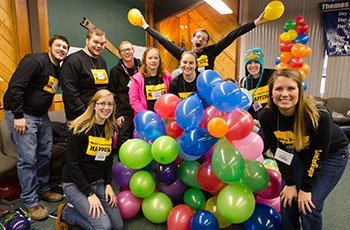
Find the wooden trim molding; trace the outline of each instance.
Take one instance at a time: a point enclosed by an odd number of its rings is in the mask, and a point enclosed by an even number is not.
[[[41,52],[47,52],[48,50],[48,45],[50,37],[49,31],[48,14],[47,4],[47,0],[37,0],[38,10],[38,17],[39,21],[38,23],[39,25],[40,41]]]
[[[27,54],[32,52],[31,45],[30,29],[29,16],[27,1],[25,0],[15,0],[17,1],[12,1],[15,14],[14,16],[15,24],[17,32],[17,38],[18,50],[17,48],[18,56],[18,62]]]

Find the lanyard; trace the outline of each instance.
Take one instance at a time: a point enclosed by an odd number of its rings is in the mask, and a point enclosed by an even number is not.
[[[257,90],[259,87],[261,83],[262,79],[262,74],[260,74],[258,82],[253,93],[252,92],[252,96],[254,99],[254,95]],[[248,85],[249,75],[248,76],[245,83],[245,87],[249,92],[248,88]]]

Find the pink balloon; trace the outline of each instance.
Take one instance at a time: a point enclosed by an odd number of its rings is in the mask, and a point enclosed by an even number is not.
[[[262,198],[267,199],[273,199],[279,196],[282,189],[282,179],[280,174],[274,170],[270,169],[267,169],[267,170],[269,177],[269,182],[265,189],[260,191],[255,192],[256,195]]]
[[[232,140],[232,143],[235,148],[241,153],[244,159],[256,160],[262,153],[264,146],[263,140],[262,139],[259,135],[254,132],[250,132],[250,134],[246,137],[242,139],[236,140]]]
[[[254,126],[254,122],[252,117],[250,113],[247,111],[239,108],[234,110],[225,116],[225,121],[226,119],[227,123],[229,129],[225,135],[227,139],[231,141],[241,139],[247,137],[251,131],[252,131]]]
[[[123,219],[128,219],[134,217],[139,211],[141,207],[141,204],[142,200],[134,196],[131,191],[127,190],[121,192],[116,195],[117,200],[117,204],[120,211],[120,213]]]
[[[263,164],[264,162],[264,157],[262,153],[258,158],[254,159],[257,161],[258,161]]]
[[[224,117],[226,113],[221,111],[217,109],[212,105],[209,106],[209,107],[204,110],[204,116],[199,126],[200,127],[206,129],[207,129],[207,125],[208,123],[212,118],[219,117],[223,118]]]
[[[190,230],[191,228],[191,221],[193,214],[193,210],[189,207],[187,205],[181,204],[176,206],[170,211],[170,212],[167,219],[167,229],[170,230]]]
[[[275,209],[276,211],[280,213],[281,207],[280,200],[280,196],[277,197],[272,199],[265,199],[258,196],[256,198],[256,203],[260,203],[268,205]]]

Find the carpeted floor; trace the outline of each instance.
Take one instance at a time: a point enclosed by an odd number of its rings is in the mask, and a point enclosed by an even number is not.
[[[324,218],[324,228],[322,228],[326,230],[337,229],[346,229],[345,225],[346,226],[350,226],[350,217],[349,219],[350,203],[349,195],[350,189],[350,163],[348,163],[348,167],[346,168],[345,173],[341,180],[337,186],[332,192],[326,201],[323,214]],[[140,229],[145,230],[149,230],[166,229],[166,223],[162,224],[154,224],[145,219],[141,211],[137,216],[131,219],[124,222],[125,226],[124,230],[125,229],[132,230],[136,230]],[[45,230],[51,230],[55,229],[55,218],[50,217],[45,221],[39,222],[37,221],[32,224],[32,228],[36,229]],[[59,203],[45,203],[50,213],[55,211]],[[244,229],[242,225],[232,225],[226,229]],[[19,199],[12,201],[16,208],[19,206],[23,207]],[[11,209],[10,207],[2,204],[0,204],[0,208]],[[72,228],[73,230],[82,229],[74,225]]]

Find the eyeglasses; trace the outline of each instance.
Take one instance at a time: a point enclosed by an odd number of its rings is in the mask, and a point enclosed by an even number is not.
[[[133,50],[132,48],[123,48],[125,49],[121,49],[120,52],[125,52],[129,51],[129,52]]]
[[[113,107],[115,105],[112,103],[100,102],[102,103],[96,103],[96,105],[98,105],[102,107],[107,107],[105,106],[109,107]]]
[[[208,39],[208,37],[207,36],[195,35],[194,37],[199,40],[202,40],[207,41]]]

